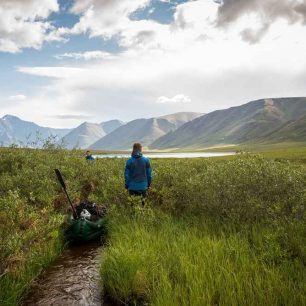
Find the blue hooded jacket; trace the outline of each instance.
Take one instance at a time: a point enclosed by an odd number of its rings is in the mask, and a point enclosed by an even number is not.
[[[127,160],[125,168],[125,186],[128,190],[141,191],[147,190],[150,187],[152,179],[152,171],[149,159],[143,156],[141,152],[137,151],[132,153],[131,158]]]
[[[90,160],[91,161],[95,160],[95,159],[92,155],[88,155],[84,158],[86,158],[86,160]]]

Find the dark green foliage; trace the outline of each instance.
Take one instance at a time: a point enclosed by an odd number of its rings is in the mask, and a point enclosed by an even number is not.
[[[131,200],[121,207],[114,207],[109,215],[110,223],[110,245],[105,252],[102,261],[101,272],[106,292],[116,301],[134,305],[210,305],[305,305],[306,255],[306,234],[305,204],[306,172],[304,167],[283,161],[268,160],[258,156],[242,155],[228,160],[203,159],[185,160],[161,160],[152,162],[155,172],[154,186],[145,208]]]
[[[102,159],[88,163],[80,151],[13,149],[0,149],[0,305],[15,305],[28,288],[30,283],[59,253],[62,247],[61,228],[68,204],[55,177],[54,168],[60,168],[72,199],[80,196],[80,191],[85,184],[92,182],[95,188],[89,199],[100,204],[106,204],[110,207],[109,246],[106,251],[102,268],[105,287],[114,299],[125,301],[148,301],[156,305],[198,305],[212,304],[229,305],[242,304],[245,299],[259,305],[288,305],[302,301],[305,275],[305,208],[306,172],[303,166],[282,161],[267,160],[259,156],[243,155],[229,159],[153,160],[154,178],[153,189],[148,199],[148,206],[144,208],[128,196],[124,189],[123,172],[125,159]]]
[[[272,222],[278,219],[294,218],[299,219],[305,218],[306,184],[306,171],[300,166],[295,166],[289,163],[270,161],[259,156],[245,155],[228,161],[202,160],[161,160],[154,174],[159,178],[155,182],[156,192],[154,196],[158,198],[159,205],[166,209],[171,210],[173,214],[180,215],[191,213],[201,214],[215,218],[229,219],[233,222],[240,223],[252,223],[260,221]]]

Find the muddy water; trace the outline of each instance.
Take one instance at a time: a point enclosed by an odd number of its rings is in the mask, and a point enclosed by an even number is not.
[[[101,252],[101,246],[97,243],[90,243],[90,244],[70,246],[46,271],[36,282],[29,294],[22,304],[24,306],[44,305],[45,306],[65,306],[88,305],[92,306],[103,305],[99,282],[99,259]]]

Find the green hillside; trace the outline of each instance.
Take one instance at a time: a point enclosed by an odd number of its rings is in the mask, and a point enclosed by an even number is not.
[[[137,142],[141,142],[143,146],[148,146],[157,139],[171,131],[175,130],[181,126],[185,123],[194,119],[200,116],[202,114],[198,113],[187,112],[185,113],[178,113],[160,117],[147,119],[137,119],[130,122],[118,128],[112,132],[102,138],[96,142],[90,147],[93,149],[99,149],[116,150],[129,149],[133,143]]]
[[[266,99],[250,102],[244,105],[223,110],[219,110],[205,115],[185,124],[174,132],[171,132],[160,138],[151,144],[150,148],[155,149],[194,147],[206,147],[214,145],[233,144],[238,144],[257,141],[272,133],[289,122],[294,122],[300,118],[301,114],[306,113],[306,98],[280,98],[278,99]]]
[[[265,137],[265,140],[271,142],[278,142],[295,141],[299,142],[304,141],[306,141],[306,115],[305,113],[302,117],[295,121],[292,121],[288,122],[275,131]]]

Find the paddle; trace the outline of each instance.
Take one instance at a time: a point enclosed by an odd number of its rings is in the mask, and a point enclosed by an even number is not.
[[[66,185],[64,181],[60,171],[58,170],[60,169],[55,169],[56,177],[57,175],[58,180],[60,183],[67,197],[68,201],[71,206],[73,213],[75,219],[79,218],[78,217],[74,207],[73,206],[73,205],[67,192]]]

